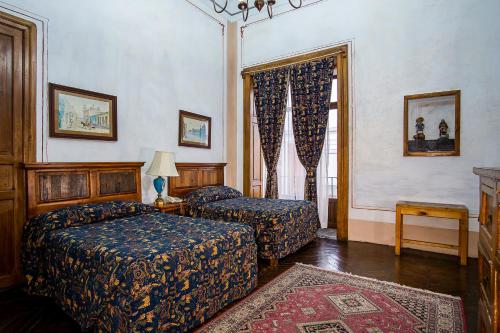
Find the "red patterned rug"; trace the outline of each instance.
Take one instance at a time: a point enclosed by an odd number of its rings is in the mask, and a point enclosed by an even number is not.
[[[300,264],[296,265],[218,317],[199,329],[199,333],[262,332],[337,333],[350,333],[365,332],[369,333],[390,332],[466,332],[466,327],[462,302],[460,298],[407,287],[392,283],[374,280],[345,273],[324,270],[319,268]]]

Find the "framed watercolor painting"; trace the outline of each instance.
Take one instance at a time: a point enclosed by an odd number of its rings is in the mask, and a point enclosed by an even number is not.
[[[460,90],[455,90],[451,91],[447,91],[404,96],[404,136],[403,140],[404,156],[460,156]]]
[[[50,133],[51,137],[84,139],[117,141],[117,97],[90,91],[49,83],[49,111]]]
[[[179,135],[178,142],[179,146],[193,147],[211,149],[211,118],[209,117],[189,112],[180,110],[179,117]]]

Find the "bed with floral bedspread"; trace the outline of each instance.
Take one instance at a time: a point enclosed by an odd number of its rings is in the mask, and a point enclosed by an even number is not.
[[[215,222],[203,219],[194,219],[158,213],[154,208],[136,202],[110,202],[99,204],[67,207],[43,214],[30,220],[24,227],[22,260],[27,282],[27,291],[31,294],[50,297],[85,330],[90,329],[107,332],[184,332],[202,323],[228,304],[248,294],[256,286],[257,262],[256,247],[252,228],[241,224]]]
[[[319,219],[316,205],[312,202],[300,200],[289,200],[243,197],[241,192],[226,186],[212,186],[199,189],[188,194],[183,198],[186,202],[188,214],[193,217],[221,221],[244,223],[253,227],[258,248],[258,256],[264,259],[279,259],[295,252],[306,244],[315,239]]]

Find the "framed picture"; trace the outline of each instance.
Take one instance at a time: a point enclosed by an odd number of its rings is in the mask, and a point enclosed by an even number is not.
[[[90,91],[49,83],[49,111],[50,133],[51,137],[84,139],[117,141],[117,97]]]
[[[447,91],[404,96],[404,136],[403,140],[404,156],[460,156],[460,90],[455,90],[451,91]]]
[[[211,118],[209,117],[189,112],[180,110],[179,119],[179,137],[178,142],[179,146],[193,147],[211,149]]]

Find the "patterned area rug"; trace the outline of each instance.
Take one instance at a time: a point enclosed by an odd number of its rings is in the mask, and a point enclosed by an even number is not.
[[[369,333],[390,332],[466,332],[466,327],[462,302],[460,298],[407,287],[392,283],[374,280],[345,273],[324,270],[319,268],[300,264],[296,265],[219,316],[197,331],[201,333],[260,332],[338,333],[350,333],[365,332]]]

